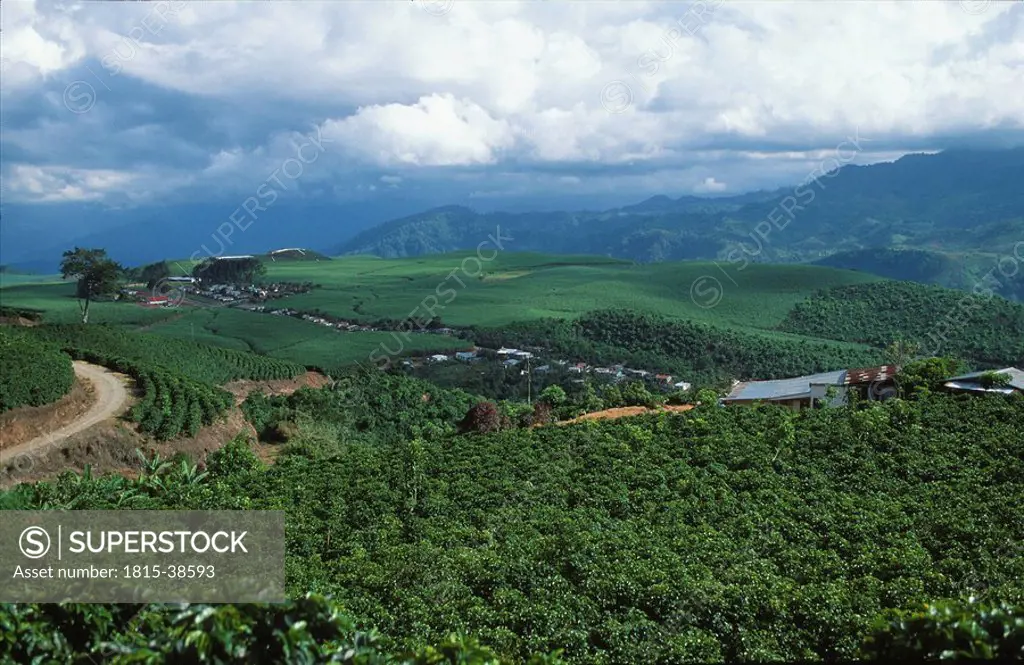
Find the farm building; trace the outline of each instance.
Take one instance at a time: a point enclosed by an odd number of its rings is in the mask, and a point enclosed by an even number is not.
[[[467,362],[471,362],[477,359],[477,355],[475,351],[460,351],[455,354],[456,359],[460,361]]]
[[[450,359],[448,355],[442,354],[435,354],[430,356],[430,361],[435,363],[442,362],[446,362]]]
[[[848,393],[853,389],[863,398],[871,400],[884,400],[896,395],[893,379],[896,367],[887,365],[878,367],[841,370],[780,380],[742,382],[735,384],[730,394],[720,401],[726,405],[771,402],[779,404],[796,411],[811,407],[816,402],[823,403],[826,399],[830,388],[834,388],[835,393],[828,406],[846,405]]]
[[[1024,371],[1012,367],[996,370],[975,372],[952,378],[943,385],[951,391],[988,393],[996,393],[1008,395],[1015,392],[1024,393]],[[1009,377],[1009,383],[1002,386],[991,384],[986,378],[992,374],[1001,374]]]

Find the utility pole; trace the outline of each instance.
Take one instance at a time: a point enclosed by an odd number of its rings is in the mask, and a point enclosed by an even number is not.
[[[527,360],[527,365],[528,387],[528,405],[532,405],[532,374],[530,364],[531,359],[528,355]]]

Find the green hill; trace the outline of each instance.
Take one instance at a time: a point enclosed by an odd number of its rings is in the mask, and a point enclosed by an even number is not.
[[[842,266],[870,271],[878,259],[855,254],[863,250],[918,250],[985,255],[991,268],[1024,237],[1024,192],[1018,184],[1024,169],[1024,149],[996,151],[953,150],[933,155],[908,155],[892,163],[845,167],[809,183],[766,193],[712,199],[656,197],[635,206],[598,212],[479,213],[464,207],[444,207],[395,220],[363,232],[341,247],[341,253],[397,257],[416,256],[471,249],[500,229],[516,250],[605,255],[645,262],[710,259],[738,263],[738,258],[754,262],[814,262],[836,254],[848,253]],[[1020,283],[1000,289],[1001,294],[1019,298],[1023,292]],[[935,267],[923,266],[925,281],[933,281]],[[952,260],[961,268],[974,269],[958,256]],[[946,272],[957,272],[957,265],[942,268]],[[964,287],[958,280],[947,285]]]

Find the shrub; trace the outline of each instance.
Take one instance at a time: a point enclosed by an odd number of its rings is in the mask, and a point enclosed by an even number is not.
[[[73,386],[75,377],[71,358],[53,345],[44,343],[13,331],[0,328],[0,412],[21,406],[41,406],[55,401],[69,392]]]
[[[490,402],[481,402],[470,408],[465,417],[459,424],[459,432],[466,433],[472,432],[479,433],[497,432],[501,427],[501,416],[496,405]]]

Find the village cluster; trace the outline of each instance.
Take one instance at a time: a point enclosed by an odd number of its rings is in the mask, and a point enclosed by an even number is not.
[[[254,285],[242,286],[223,283],[205,284],[193,277],[169,277],[162,280],[163,288],[158,290],[173,290],[184,296],[216,301],[228,305],[243,305],[247,303],[262,302],[308,292],[314,287],[312,283],[275,282],[262,285]],[[122,295],[133,298],[141,304],[153,307],[175,306],[179,299],[172,295],[147,290],[143,284],[131,284],[122,291]]]
[[[687,391],[693,386],[685,381],[674,381],[671,375],[651,372],[644,370],[629,368],[621,364],[606,366],[592,366],[586,363],[575,363],[562,359],[552,361],[548,364],[532,367],[532,362],[536,357],[533,352],[519,349],[502,347],[496,350],[478,348],[473,350],[457,352],[453,355],[441,354],[433,354],[426,359],[432,363],[441,363],[453,361],[474,362],[481,360],[492,354],[498,358],[506,369],[518,368],[522,371],[529,371],[542,374],[552,371],[552,364],[565,369],[568,373],[580,375],[591,374],[617,383],[631,379],[642,379],[653,383],[664,390],[674,390]],[[408,360],[403,363],[411,367],[414,361]],[[577,381],[584,381],[581,377]]]

